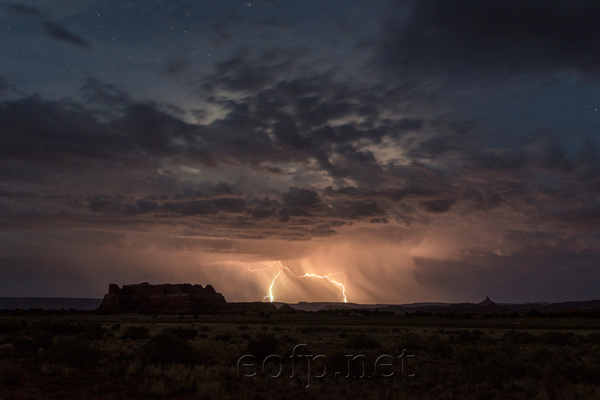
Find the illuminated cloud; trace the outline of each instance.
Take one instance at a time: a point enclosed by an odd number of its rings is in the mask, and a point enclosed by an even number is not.
[[[5,2],[0,19],[11,31],[0,39],[9,61],[0,66],[0,287],[3,295],[101,296],[109,282],[124,284],[144,281],[210,283],[229,300],[261,301],[279,270],[264,267],[280,261],[293,272],[277,290],[287,301],[338,300],[339,289],[322,279],[291,279],[295,276],[343,274],[347,298],[354,302],[474,301],[489,295],[497,301],[569,300],[593,298],[600,275],[592,266],[599,259],[600,179],[597,55],[593,48],[600,35],[596,5],[526,1],[509,7],[502,1],[393,1],[376,5],[261,2],[250,8],[233,3],[200,6],[160,1],[141,10],[111,0],[97,7],[81,3],[61,10]],[[38,43],[44,35],[71,45],[50,47]]]

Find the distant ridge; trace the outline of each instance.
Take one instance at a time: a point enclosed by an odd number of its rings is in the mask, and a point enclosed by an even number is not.
[[[101,304],[102,300],[94,298],[55,298],[33,297],[0,297],[0,310],[15,310],[19,309],[24,310],[34,309],[49,310],[94,310]]]
[[[516,312],[524,313],[532,311],[543,313],[600,310],[600,300],[576,301],[550,303],[541,301],[524,303],[495,303],[488,297],[480,303],[460,303],[456,304],[436,302],[426,302],[402,304],[366,304],[331,302],[315,302],[283,303],[279,302],[269,303],[227,303],[227,309],[231,311],[276,311],[275,306],[282,308],[281,312],[291,312],[290,309],[304,311],[339,310],[378,310],[402,314],[419,312],[442,313],[473,313],[473,310],[481,311],[485,313]],[[102,304],[102,299],[94,298],[27,297],[0,297],[0,310],[28,310],[32,309],[51,310],[81,310],[86,311],[95,310]]]
[[[535,303],[515,304],[501,304],[501,305],[514,311],[523,312],[531,311],[548,312],[570,311],[579,310],[588,310],[598,308],[600,308],[600,300],[591,300],[587,301],[574,301],[554,303],[539,302]]]
[[[404,304],[367,304],[367,305],[352,303],[326,302],[317,302],[313,303],[301,302],[294,304],[289,304],[289,306],[297,310],[309,311],[346,310],[377,310],[385,312],[393,312],[397,314],[402,314],[420,312],[447,314],[502,314],[515,312],[524,312],[535,311],[543,313],[546,312],[555,312],[600,309],[600,300],[578,301],[555,303],[540,302],[517,304],[503,303],[499,304],[487,297],[479,303],[454,303],[427,302]]]

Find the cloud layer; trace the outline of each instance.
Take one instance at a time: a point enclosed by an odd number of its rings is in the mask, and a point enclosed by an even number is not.
[[[6,295],[57,295],[77,281],[98,296],[109,281],[194,280],[217,284],[229,300],[260,300],[276,270],[261,267],[260,275],[249,271],[279,258],[299,273],[344,273],[351,301],[380,302],[431,300],[474,300],[491,292],[504,301],[558,300],[593,296],[590,283],[600,278],[592,266],[599,256],[600,182],[597,63],[600,11],[590,3],[490,1],[390,1],[374,10],[358,8],[340,13],[336,5],[324,6],[323,13],[331,17],[327,28],[303,15],[303,10],[262,3],[255,9],[208,7],[201,16],[193,8],[167,3],[143,10],[162,26],[153,30],[131,10],[112,3],[103,12],[79,6],[62,16],[21,3],[4,3],[4,18],[65,44],[69,65],[84,64],[83,72],[62,65],[54,75],[63,85],[40,84],[16,47],[9,52],[24,72],[0,71],[0,244]],[[105,11],[118,12],[136,22],[129,28],[111,20],[111,39],[85,29],[87,21]],[[337,292],[290,281],[290,300],[327,300]],[[143,35],[113,40],[134,27],[154,38],[150,45]],[[324,29],[328,36],[314,36],[315,29]],[[101,72],[115,67],[113,77]]]

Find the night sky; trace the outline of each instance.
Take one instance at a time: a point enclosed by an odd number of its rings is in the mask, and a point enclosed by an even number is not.
[[[600,297],[600,2],[556,0],[258,1],[97,1],[65,0],[49,2],[0,2],[0,296],[102,297],[110,283],[210,283],[230,301],[267,301],[272,280],[275,301],[341,301],[343,283],[348,302],[395,303],[426,301],[479,301],[488,296],[499,302],[587,300]]]

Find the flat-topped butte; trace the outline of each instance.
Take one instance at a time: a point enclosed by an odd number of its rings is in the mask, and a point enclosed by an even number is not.
[[[159,313],[177,313],[181,314],[192,313],[203,313],[217,311],[223,308],[227,303],[223,295],[219,293],[210,285],[205,286],[188,284],[165,284],[153,285],[145,282],[140,284],[125,285],[120,288],[115,284],[109,284],[109,290],[98,309],[107,312],[136,312]]]

